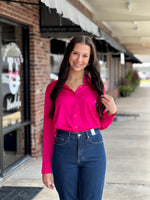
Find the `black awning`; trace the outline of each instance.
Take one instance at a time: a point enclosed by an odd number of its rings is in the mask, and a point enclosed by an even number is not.
[[[93,41],[96,47],[96,50],[101,53],[104,53],[113,52],[113,48],[104,40],[98,40],[94,38],[93,37]]]
[[[67,0],[40,0],[40,4],[41,4],[43,8],[44,4],[51,12],[51,9],[55,9],[57,14],[64,18],[68,20],[78,27],[78,25],[82,29],[84,33],[88,33],[91,35],[99,37],[100,36],[99,32],[99,28],[98,28],[97,24],[96,24],[80,11]],[[50,15],[47,15],[48,20],[52,21],[51,20]],[[65,24],[61,24],[62,26]],[[50,11],[49,13],[51,13]],[[55,18],[54,19],[55,21]]]
[[[125,60],[126,62],[139,63],[143,63],[138,59],[133,55],[133,54],[128,51],[127,51],[125,55]]]
[[[56,12],[56,9],[51,9],[46,6],[41,6],[40,9],[40,25],[41,37],[48,38],[66,38],[73,37],[73,36],[82,34],[83,35],[89,35],[91,34],[81,29],[81,27],[75,24],[71,21],[70,20],[63,17]]]
[[[101,51],[108,52],[112,52],[113,57],[120,57],[120,53],[124,53],[125,55],[125,61],[127,62],[136,63],[140,63],[142,62],[135,57],[135,56],[126,49],[114,39],[110,36],[104,31],[102,29],[98,29],[100,30],[101,37],[100,38],[96,38],[97,42],[98,49],[97,49],[100,53]],[[100,49],[101,48],[103,49]]]
[[[101,29],[100,30],[100,35],[101,35],[100,39],[103,40],[104,40],[109,43],[109,45],[116,49],[118,51],[123,52],[121,53],[126,53],[126,49],[121,45],[114,39],[104,31]]]

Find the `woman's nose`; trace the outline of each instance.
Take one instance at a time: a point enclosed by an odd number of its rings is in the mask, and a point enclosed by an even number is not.
[[[80,54],[77,58],[78,61],[82,61],[82,56]]]

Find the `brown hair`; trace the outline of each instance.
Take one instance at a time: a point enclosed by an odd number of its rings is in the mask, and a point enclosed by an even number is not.
[[[97,57],[95,46],[91,38],[87,36],[80,35],[73,38],[69,43],[65,51],[63,59],[61,64],[60,69],[58,76],[58,80],[54,87],[50,96],[50,97],[52,101],[52,108],[50,114],[51,117],[53,117],[55,109],[55,101],[57,97],[61,91],[63,87],[63,86],[67,79],[69,74],[69,67],[70,69],[69,63],[69,59],[70,55],[74,48],[77,43],[82,43],[87,45],[90,46],[91,51],[90,56],[89,63],[87,67],[85,69],[85,75],[86,77],[90,76],[91,78],[91,87],[95,90],[97,91],[98,95],[96,106],[96,109],[100,119],[102,119],[103,112],[105,108],[103,104],[102,104],[100,100],[100,96],[102,95],[104,90],[104,86],[100,76],[100,70],[99,72],[100,66]]]

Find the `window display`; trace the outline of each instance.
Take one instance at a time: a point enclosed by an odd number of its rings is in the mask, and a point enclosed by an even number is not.
[[[26,152],[25,146],[26,136],[25,130],[26,130],[24,123],[25,123],[25,113],[27,112],[25,108],[25,102],[24,100],[26,95],[26,91],[24,89],[24,85],[28,80],[24,80],[24,75],[25,71],[24,66],[24,46],[25,38],[23,38],[24,30],[22,26],[16,25],[12,25],[12,23],[5,23],[1,22],[0,25],[2,30],[0,39],[1,43],[0,47],[1,49],[1,75],[1,89],[2,87],[1,96],[2,102],[1,107],[2,105],[2,111],[1,115],[2,123],[1,139],[3,140],[3,149],[0,149],[4,152],[0,152],[2,164],[1,163],[2,170],[7,168],[25,156]]]
[[[23,117],[23,111],[22,113],[23,103],[23,79],[22,75],[23,73],[23,69],[22,65],[23,61],[23,57],[21,52],[17,44],[13,42],[8,44],[2,45],[2,64],[3,68],[2,79],[2,86],[3,106],[3,128],[16,124],[22,121]]]
[[[109,89],[109,61],[108,56],[103,54],[104,55],[100,54],[99,56],[100,70],[103,83],[104,83],[105,91],[108,91]]]

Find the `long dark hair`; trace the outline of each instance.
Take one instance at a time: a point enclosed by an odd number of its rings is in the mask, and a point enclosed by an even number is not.
[[[50,96],[50,97],[52,101],[52,106],[51,110],[50,115],[52,118],[54,116],[55,108],[55,102],[57,97],[61,91],[63,87],[63,86],[67,80],[69,73],[69,67],[70,69],[69,63],[69,59],[70,55],[74,48],[77,43],[82,43],[87,45],[90,46],[91,52],[88,66],[85,69],[85,75],[86,77],[90,76],[91,78],[91,87],[95,90],[97,91],[98,95],[96,106],[96,109],[100,119],[102,119],[102,115],[105,108],[103,104],[101,103],[100,98],[104,91],[104,86],[100,76],[100,71],[99,73],[100,66],[97,57],[95,46],[91,38],[87,36],[84,36],[80,35],[82,36],[77,36],[72,39],[68,45],[64,54],[64,56],[62,62],[60,66],[60,70],[58,76],[58,80],[54,87]]]

